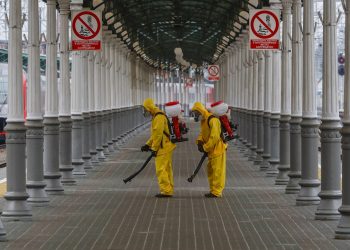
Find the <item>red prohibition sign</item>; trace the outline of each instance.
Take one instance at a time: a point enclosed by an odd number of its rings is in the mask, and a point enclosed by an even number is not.
[[[212,76],[217,76],[219,72],[219,70],[217,66],[210,66],[208,70],[209,74]]]
[[[279,24],[279,21],[277,17],[273,12],[267,10],[263,10],[258,12],[253,16],[253,17],[251,21],[251,28],[254,35],[262,39],[268,39],[272,37],[277,33]],[[262,14],[267,14],[273,17],[274,20],[276,25],[275,29],[273,31],[259,16]],[[256,20],[260,22],[271,34],[264,36],[258,33],[257,32],[254,27],[254,23]]]
[[[86,40],[92,39],[93,38],[97,36],[101,28],[101,23],[98,17],[95,13],[88,11],[84,11],[82,12],[81,12],[77,15],[75,17],[72,24],[73,30],[76,36],[81,39]],[[93,30],[82,18],[83,15],[89,15],[93,17],[96,20],[97,26],[96,30]],[[77,30],[77,29],[76,25],[78,21],[82,23],[83,26],[91,32],[91,35],[89,36],[84,36],[80,34]]]

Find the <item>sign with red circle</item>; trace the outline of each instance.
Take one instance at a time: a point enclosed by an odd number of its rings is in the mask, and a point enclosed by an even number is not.
[[[220,80],[220,70],[219,65],[209,65],[208,68],[208,80],[211,81],[216,81]]]
[[[279,49],[279,24],[280,26],[279,17],[280,14],[278,10],[263,9],[261,10],[250,10],[250,48],[257,50],[265,50],[272,49],[274,50]]]
[[[78,11],[73,13],[72,24],[72,50],[101,50],[101,29],[102,25],[101,20],[101,13],[97,11],[83,10],[85,11]]]

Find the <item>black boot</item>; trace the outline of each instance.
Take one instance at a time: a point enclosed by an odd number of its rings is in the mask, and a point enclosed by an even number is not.
[[[207,198],[217,198],[219,197],[211,193],[206,193],[204,196]]]
[[[155,197],[158,198],[169,198],[173,196],[171,195],[164,194],[158,193],[160,194],[156,194]]]

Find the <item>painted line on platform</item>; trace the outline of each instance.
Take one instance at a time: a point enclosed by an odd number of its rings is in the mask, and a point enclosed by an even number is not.
[[[7,188],[7,178],[3,178],[5,179],[1,179],[0,182],[0,197],[3,197],[6,192]]]

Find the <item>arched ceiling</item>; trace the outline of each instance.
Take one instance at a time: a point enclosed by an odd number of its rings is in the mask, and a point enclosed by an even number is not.
[[[260,7],[268,1],[254,0],[84,0],[84,6],[92,9],[99,8],[103,9],[103,19],[108,28],[118,35],[128,47],[140,56],[148,63],[156,67],[168,68],[172,65],[176,64],[174,49],[180,47],[183,53],[183,59],[192,64],[200,65],[204,62],[211,63],[217,60],[220,54],[224,52],[224,49],[233,42],[247,25],[248,19],[249,8]]]

